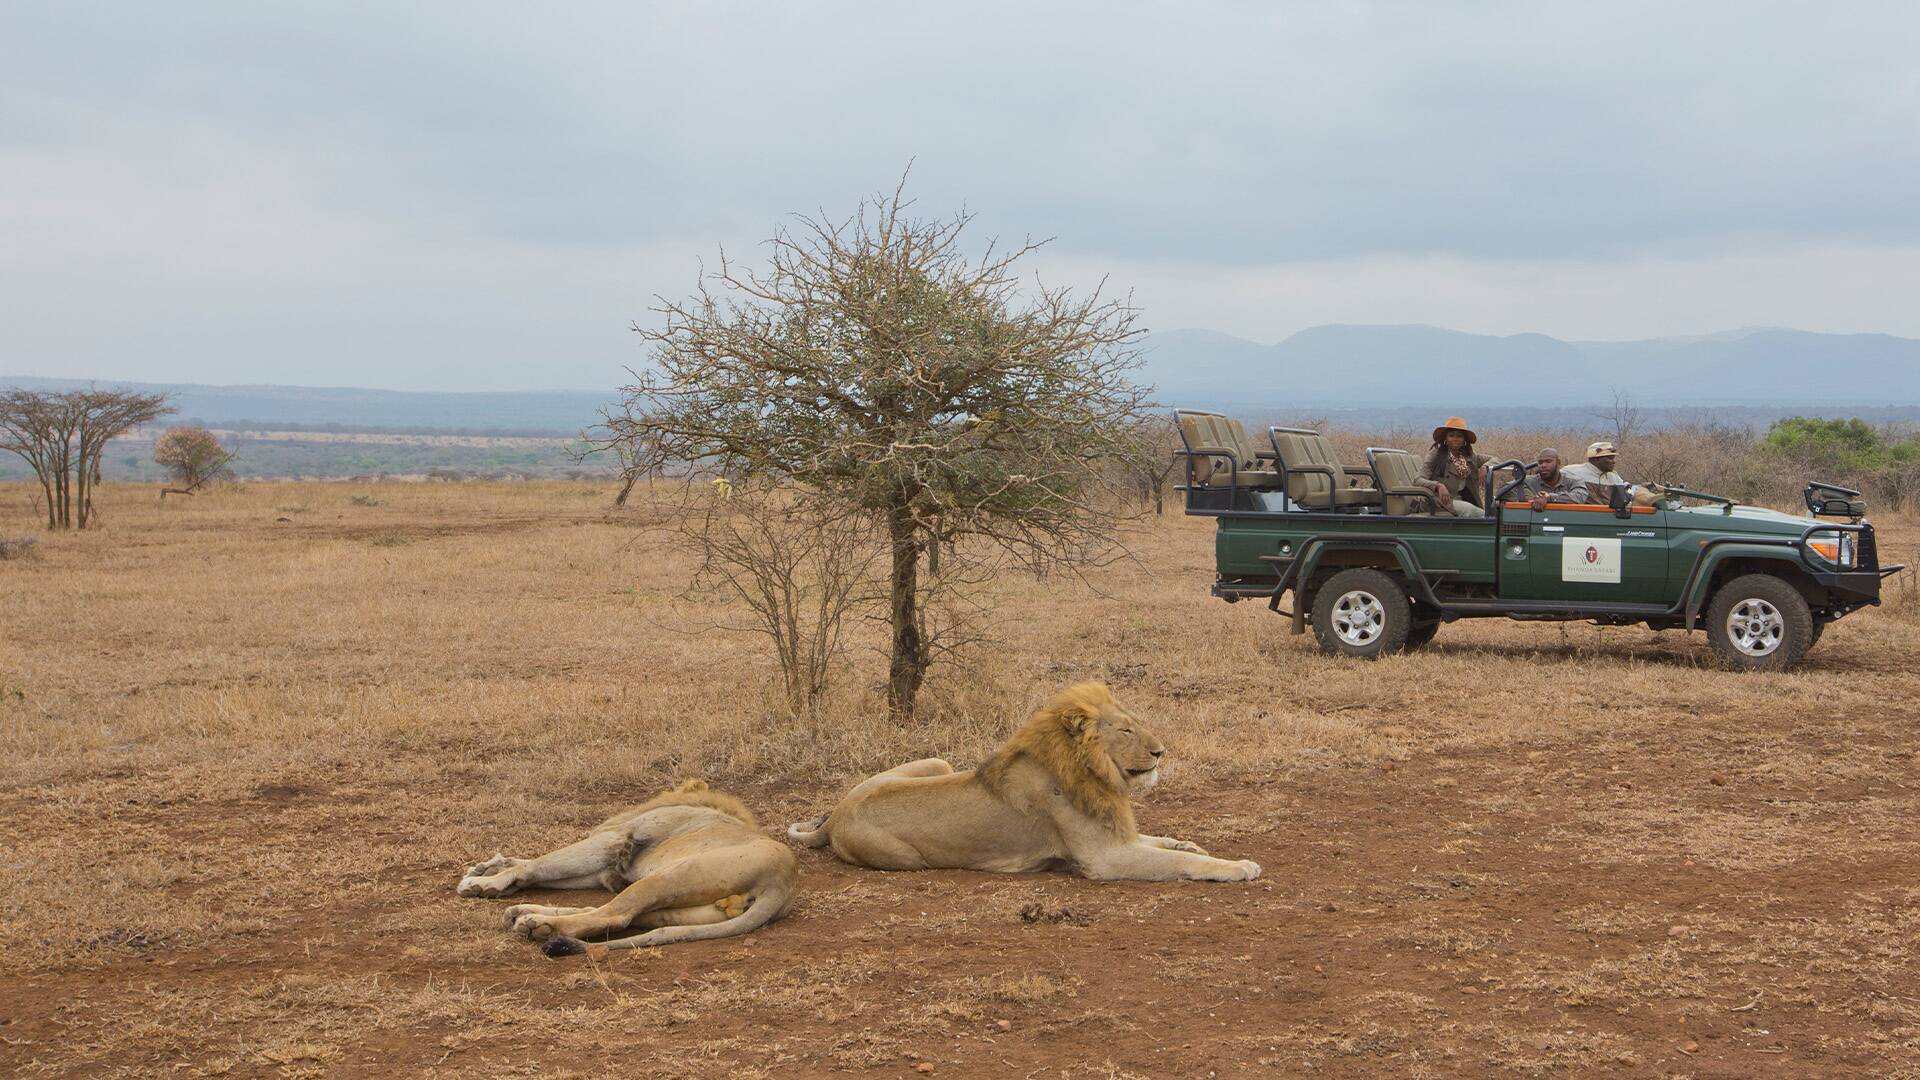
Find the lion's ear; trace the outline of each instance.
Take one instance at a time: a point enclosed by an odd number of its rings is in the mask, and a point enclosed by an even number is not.
[[[1085,733],[1097,723],[1098,717],[1097,711],[1084,705],[1076,704],[1062,711],[1061,716],[1062,727],[1071,734],[1080,735]]]
[[[707,782],[702,779],[694,778],[682,782],[675,790],[682,793],[691,792],[700,792],[710,790]]]

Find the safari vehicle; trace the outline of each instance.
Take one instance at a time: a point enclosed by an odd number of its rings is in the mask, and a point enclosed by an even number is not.
[[[1412,453],[1370,447],[1364,466],[1339,461],[1324,434],[1303,428],[1269,427],[1265,446],[1253,444],[1239,422],[1216,413],[1176,411],[1184,454],[1186,514],[1215,517],[1217,575],[1211,591],[1229,602],[1263,598],[1302,634],[1310,622],[1322,650],[1369,658],[1426,645],[1444,623],[1466,618],[1499,617],[1705,631],[1716,655],[1731,668],[1784,671],[1800,660],[1830,622],[1880,600],[1880,581],[1904,567],[1878,565],[1874,531],[1856,491],[1816,482],[1803,491],[1809,517],[1797,517],[1716,496],[1670,488],[1636,498],[1626,487],[1614,487],[1609,505],[1551,503],[1536,513],[1528,502],[1510,498],[1530,467],[1514,459],[1488,466],[1479,490],[1495,493],[1485,519],[1433,514]],[[1291,591],[1292,611],[1280,606]]]

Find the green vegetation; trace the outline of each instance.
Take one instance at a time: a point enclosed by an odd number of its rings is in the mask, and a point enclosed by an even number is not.
[[[1920,434],[1908,434],[1903,438],[1896,438],[1858,418],[1838,419],[1791,417],[1774,422],[1765,437],[1765,445],[1816,471],[1855,476],[1920,460]]]

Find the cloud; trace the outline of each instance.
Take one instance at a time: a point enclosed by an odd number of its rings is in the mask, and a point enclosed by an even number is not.
[[[1137,283],[1154,325],[1204,324],[1270,338],[1311,322],[1422,320],[1467,328],[1617,335],[1758,321],[1909,331],[1911,301],[1886,285],[1920,244],[1920,70],[1910,60],[1920,7],[1889,2],[1818,11],[1795,5],[1048,4],[909,5],[587,4],[542,11],[507,5],[86,5],[21,1],[0,11],[0,311],[12,339],[0,368],[65,373],[294,381],[377,380],[379,385],[603,383],[633,354],[622,329],[655,292],[683,293],[718,242],[744,252],[792,211],[844,212],[915,160],[912,190],[929,212],[972,206],[982,232],[1058,237],[1047,258]],[[1825,274],[1794,265],[1810,252]]]
[[[1569,340],[1615,340],[1708,333],[1742,326],[1772,325],[1832,333],[1886,333],[1920,338],[1920,311],[1909,301],[1920,278],[1920,246],[1769,245],[1704,256],[1650,256],[1628,259],[1507,259],[1390,255],[1245,266],[1173,261],[1116,260],[1051,254],[1040,261],[1048,279],[1090,287],[1106,275],[1110,286],[1130,286],[1145,323],[1154,329],[1209,328],[1270,345],[1307,326],[1329,323],[1370,324],[1415,323],[1499,335],[1536,331]]]

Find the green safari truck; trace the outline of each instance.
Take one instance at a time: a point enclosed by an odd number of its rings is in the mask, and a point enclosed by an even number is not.
[[[1216,519],[1216,577],[1211,591],[1229,602],[1258,598],[1291,621],[1294,634],[1312,629],[1324,651],[1369,658],[1425,645],[1445,622],[1484,617],[1704,630],[1717,657],[1735,670],[1784,670],[1799,662],[1830,622],[1880,600],[1880,580],[1905,568],[1878,563],[1874,534],[1858,492],[1816,481],[1802,493],[1809,516],[1796,516],[1673,487],[1647,494],[1615,487],[1609,505],[1550,503],[1540,511],[1512,496],[1530,467],[1513,459],[1488,466],[1479,490],[1494,493],[1483,519],[1435,514],[1417,480],[1417,460],[1403,450],[1370,448],[1365,465],[1340,462],[1326,437],[1308,429],[1273,427],[1257,446],[1237,421],[1219,414],[1178,410],[1186,513]]]

